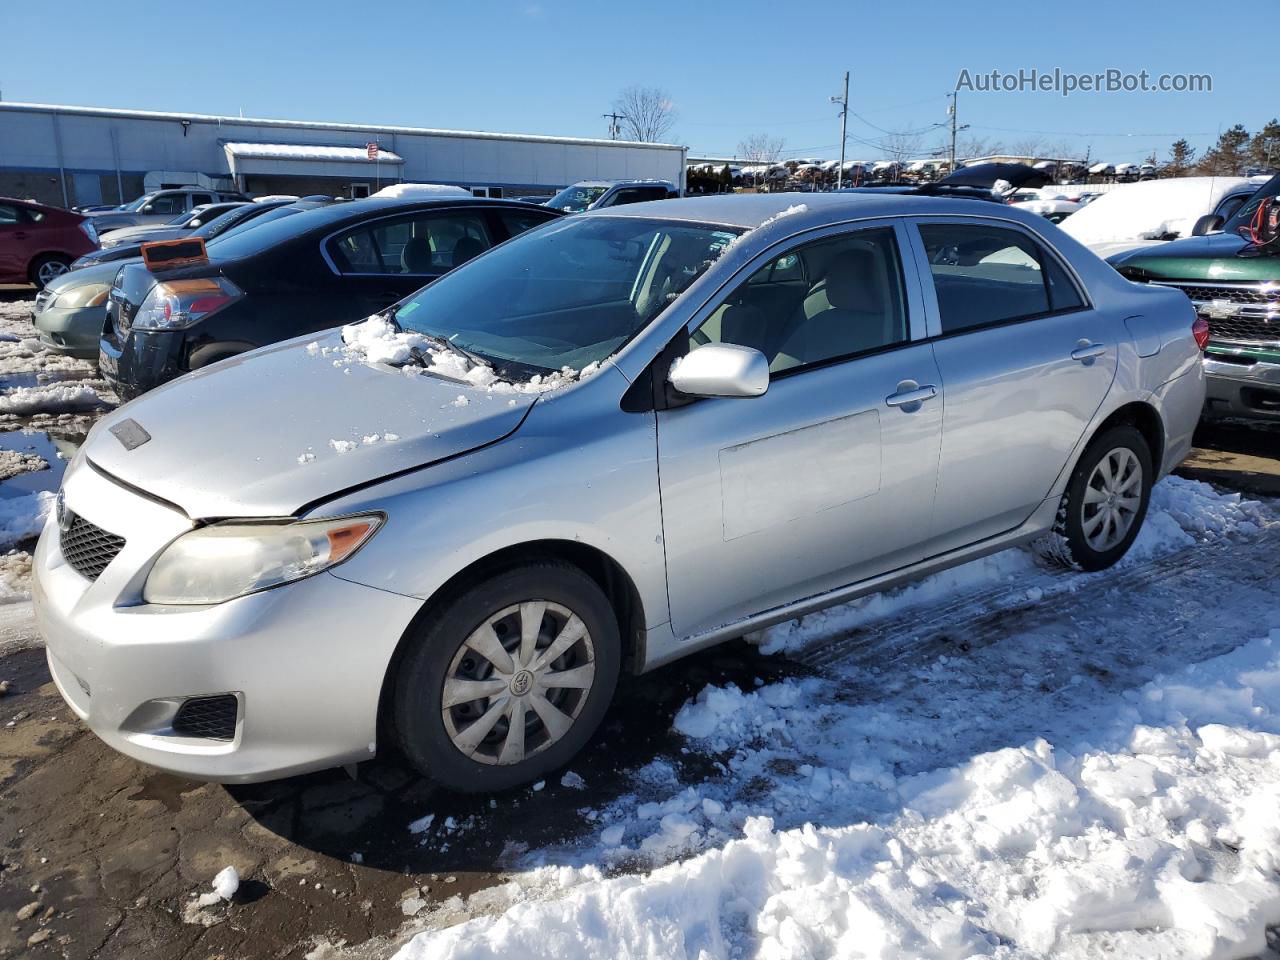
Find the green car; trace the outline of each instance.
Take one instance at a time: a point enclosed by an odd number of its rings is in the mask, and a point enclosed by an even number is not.
[[[1207,382],[1206,415],[1212,417],[1230,416],[1280,421],[1280,239],[1260,247],[1251,241],[1251,224],[1260,205],[1280,193],[1280,174],[1263,185],[1224,225],[1218,217],[1202,217],[1191,237],[1116,254],[1107,261],[1130,280],[1174,286],[1185,291],[1210,327],[1204,363]]]

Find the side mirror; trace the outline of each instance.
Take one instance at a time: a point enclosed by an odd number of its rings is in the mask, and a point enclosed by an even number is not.
[[[190,228],[197,228],[203,225],[203,221],[197,218],[190,221],[187,226]]]
[[[770,376],[768,361],[760,351],[748,347],[732,344],[707,344],[696,348],[674,363],[667,380],[674,389],[685,395],[700,397],[753,397],[763,395],[768,389]]]
[[[154,212],[154,204],[146,204],[142,209],[142,213],[150,213]]]
[[[1206,214],[1197,219],[1193,227],[1191,236],[1202,236],[1220,231],[1225,222],[1224,218],[1217,214]]]

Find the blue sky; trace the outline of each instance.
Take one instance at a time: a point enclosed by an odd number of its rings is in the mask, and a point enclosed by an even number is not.
[[[1001,7],[960,2],[864,3],[798,5],[773,2],[608,4],[560,0],[471,0],[465,3],[389,0],[369,4],[316,0],[303,4],[228,0],[202,5],[98,0],[59,0],[58,21],[76,29],[51,27],[48,6],[26,0],[0,0],[5,36],[45,40],[10,43],[0,64],[0,90],[8,100],[581,136],[606,136],[605,114],[618,90],[634,83],[667,89],[680,115],[671,137],[699,153],[728,156],[748,133],[765,132],[786,138],[785,155],[838,156],[839,125],[829,97],[839,91],[843,70],[851,70],[849,158],[877,158],[887,131],[919,131],[919,150],[941,143],[947,100],[962,70],[1120,71],[1211,74],[1212,93],[961,93],[959,119],[972,125],[969,134],[1008,146],[1036,139],[1114,162],[1141,159],[1154,148],[1162,158],[1178,134],[1203,149],[1234,122],[1255,130],[1278,112],[1264,60],[1241,53],[1240,36],[1199,1],[1095,6],[1082,13],[1053,14],[1042,4]]]

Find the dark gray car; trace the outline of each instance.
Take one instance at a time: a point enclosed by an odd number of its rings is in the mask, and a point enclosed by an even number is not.
[[[40,291],[36,299],[33,319],[42,345],[53,351],[85,359],[97,359],[100,339],[106,316],[106,303],[113,280],[122,264],[140,261],[139,243],[98,251],[76,261],[73,268]],[[324,205],[325,201],[305,200],[295,202],[281,201],[247,204],[227,212],[188,234],[201,237],[209,243],[242,230]]]

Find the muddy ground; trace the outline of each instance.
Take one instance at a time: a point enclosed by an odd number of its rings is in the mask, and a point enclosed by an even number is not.
[[[510,860],[528,851],[569,841],[592,828],[584,813],[635,787],[628,773],[658,756],[679,767],[694,763],[668,731],[679,705],[708,683],[751,684],[807,669],[779,657],[762,657],[745,643],[733,643],[638,679],[618,699],[598,737],[573,768],[585,784],[552,782],[491,798],[449,795],[436,790],[391,757],[362,765],[355,780],[341,770],[262,785],[227,787],[183,781],[114,754],[84,730],[55,692],[31,627],[27,603],[0,604],[0,680],[9,683],[0,708],[0,957],[133,958],[383,958],[422,925],[448,922],[452,900],[501,884]],[[1205,426],[1182,473],[1254,495],[1280,496],[1280,427],[1265,429],[1232,423]],[[18,469],[0,487],[6,495],[55,487],[63,454],[82,438],[88,415],[0,421],[0,449],[45,459],[49,470]],[[199,910],[193,900],[226,865],[235,865],[244,878],[232,904]],[[407,825],[428,813],[460,824],[455,840],[423,847]],[[39,371],[14,370],[0,377],[0,390],[36,383]],[[0,292],[0,305],[30,298],[30,291]],[[6,560],[20,583],[23,548]]]

